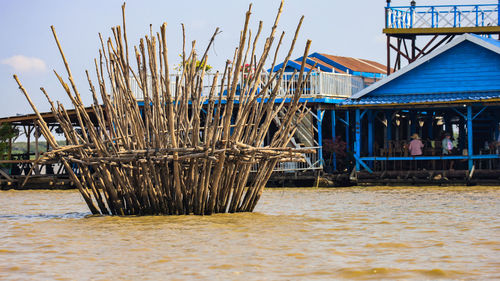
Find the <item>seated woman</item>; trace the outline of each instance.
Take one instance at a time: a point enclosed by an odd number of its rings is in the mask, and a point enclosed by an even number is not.
[[[411,136],[412,140],[410,143],[408,148],[411,156],[420,156],[424,153],[422,153],[422,149],[424,146],[421,140],[420,139],[419,135],[415,133]],[[415,166],[418,170],[418,163],[416,159],[415,162]]]

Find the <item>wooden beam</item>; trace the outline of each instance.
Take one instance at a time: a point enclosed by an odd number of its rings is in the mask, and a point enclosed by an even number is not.
[[[1,169],[0,170],[0,174],[4,176],[4,177],[10,181],[14,181],[15,180],[11,177],[5,172]]]

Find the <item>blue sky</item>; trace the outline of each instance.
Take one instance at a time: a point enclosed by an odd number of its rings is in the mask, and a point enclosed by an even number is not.
[[[80,91],[88,103],[91,99],[84,70],[88,68],[93,75],[93,60],[98,54],[99,43],[98,31],[106,37],[111,35],[110,27],[121,24],[121,1],[115,0],[44,0],[0,0],[0,94],[2,98],[0,117],[33,112],[13,81],[12,74],[16,73],[41,111],[50,109],[38,87],[44,86],[53,98],[69,104],[68,100],[53,73],[54,69],[66,77],[64,68],[50,30],[51,24],[55,27]],[[279,29],[286,32],[287,46],[301,16],[306,16],[295,50],[293,58],[300,57],[307,38],[312,40],[311,52],[318,52],[369,59],[385,63],[385,37],[383,33],[385,0],[287,0]],[[169,63],[177,65],[182,46],[181,22],[185,24],[189,42],[196,39],[199,53],[203,51],[216,27],[220,27],[222,32],[217,38],[213,49],[209,54],[209,63],[216,69],[221,69],[227,59],[231,58],[237,44],[249,1],[235,0],[184,0],[180,1],[163,0],[127,1],[126,15],[129,44],[136,45],[140,37],[149,32],[149,24],[153,24],[153,30],[158,31],[161,24],[167,21],[167,42],[169,49]],[[251,27],[255,31],[259,20],[264,20],[264,32],[268,33],[279,5],[280,0],[254,0]],[[420,0],[416,5],[437,4],[495,3],[498,1],[426,1]],[[393,0],[393,5],[409,5],[409,0]]]

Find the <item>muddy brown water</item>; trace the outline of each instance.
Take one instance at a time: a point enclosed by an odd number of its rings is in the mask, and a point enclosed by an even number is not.
[[[384,280],[459,280],[500,279],[500,187],[372,187],[367,188],[315,189],[266,189],[255,213],[227,214],[205,216],[91,217],[80,195],[75,191],[0,191],[0,280],[7,280]]]

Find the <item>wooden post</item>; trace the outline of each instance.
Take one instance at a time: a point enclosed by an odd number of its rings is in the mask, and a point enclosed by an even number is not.
[[[428,137],[430,140],[434,140],[434,113],[432,110],[429,114],[427,121],[428,129]]]
[[[372,110],[370,109],[369,108],[367,113],[368,129],[368,154],[369,156],[373,156],[374,139],[373,128],[374,130],[373,125],[374,125],[373,120],[374,115]]]
[[[369,156],[373,156],[374,146],[374,127],[373,129],[374,124],[373,120],[374,118],[374,114],[373,110],[369,109],[368,110],[367,114],[368,128],[368,137],[367,135],[368,141],[368,154]],[[369,161],[368,165],[369,165],[370,168],[373,168],[373,161]]]
[[[39,150],[39,139],[40,135],[39,128],[38,126],[35,126],[34,134],[35,138],[35,160],[38,160],[40,155]],[[35,174],[40,174],[40,170],[39,169],[38,164],[35,164],[36,162],[32,164],[37,166],[34,169]]]
[[[12,160],[12,137],[10,137],[8,141],[8,153],[7,158],[8,160]]]
[[[345,128],[345,132],[346,148],[348,152],[350,149],[350,126],[349,113],[349,109],[346,109],[345,112],[345,123],[346,121]]]
[[[324,164],[323,152],[322,145],[322,137],[323,139],[322,132],[322,123],[325,111],[318,108],[317,111],[317,120],[318,140],[318,144],[319,148],[318,153],[318,159],[322,162],[320,162],[323,166]]]
[[[467,105],[467,126],[468,146],[468,168],[469,172],[472,170],[473,166],[473,161],[472,157],[473,153],[473,120],[472,109],[472,105]]]
[[[465,120],[460,115],[459,124],[459,139],[458,144],[459,142],[459,147],[460,151],[461,151],[467,147],[466,144],[466,133]]]
[[[356,140],[355,143],[355,153],[357,157],[356,162],[356,171],[360,171],[360,164],[358,160],[359,158],[360,160],[361,152],[361,126],[360,109],[358,108],[356,108],[355,113],[356,118],[355,123]]]
[[[28,161],[30,159],[31,137],[32,128],[29,124],[27,131],[25,127],[24,128],[26,134],[27,140],[27,157]]]
[[[336,112],[334,108],[332,111],[331,109],[331,122],[332,138],[332,142],[335,143],[336,141]],[[335,171],[337,170],[336,159],[336,153],[334,152],[332,152],[332,158],[333,170]]]
[[[417,125],[416,112],[414,110],[410,110],[410,114],[409,118],[411,123],[410,129],[410,133],[408,137],[408,138],[415,133],[417,133],[417,129],[416,131]]]
[[[387,141],[393,140],[392,139],[392,113],[391,111],[387,111],[386,110],[385,115],[387,122],[387,133],[386,137]],[[387,146],[386,148],[388,148]]]

